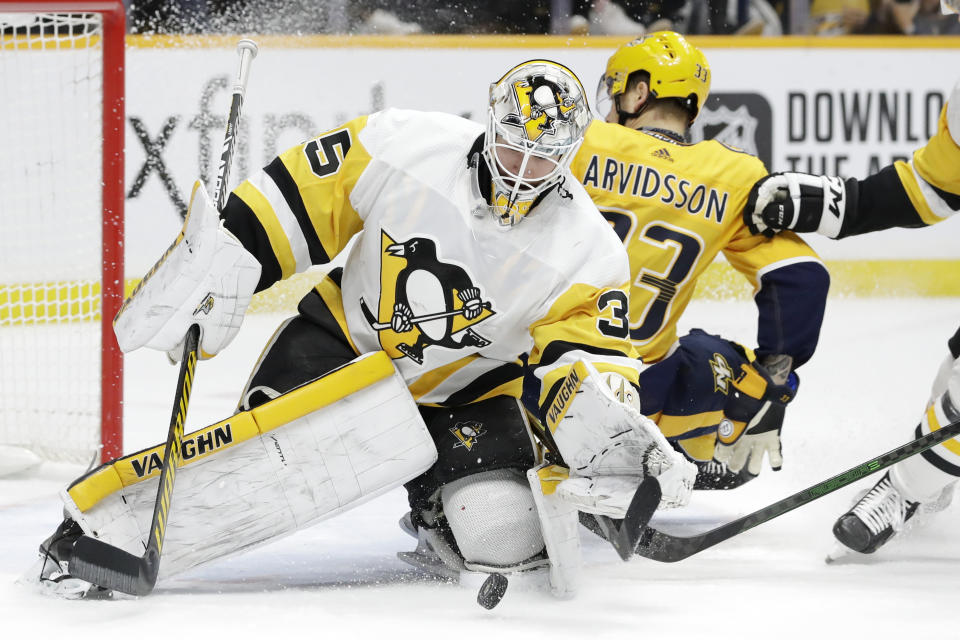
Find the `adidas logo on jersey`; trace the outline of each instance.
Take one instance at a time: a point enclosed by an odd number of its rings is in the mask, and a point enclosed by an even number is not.
[[[660,148],[652,152],[653,156],[661,159],[666,160],[673,162],[674,160],[669,152],[666,148]]]

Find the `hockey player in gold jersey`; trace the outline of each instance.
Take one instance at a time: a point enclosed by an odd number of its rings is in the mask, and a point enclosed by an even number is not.
[[[706,56],[677,33],[656,32],[619,47],[609,59],[598,89],[598,110],[607,120],[592,123],[571,168],[626,246],[631,266],[630,338],[645,363],[656,363],[641,374],[641,403],[644,412],[655,419],[666,436],[678,444],[700,467],[697,488],[730,488],[759,473],[765,452],[774,470],[781,465],[779,434],[786,404],[797,388],[794,370],[812,357],[818,338],[830,278],[813,250],[793,233],[767,239],[750,235],[740,215],[752,184],[767,173],[760,159],[715,141],[686,142],[686,132],[707,99],[712,78]],[[720,253],[753,285],[759,314],[757,347],[754,351],[698,330],[678,339],[676,324],[693,295],[699,278]]]
[[[770,236],[788,231],[815,232],[836,239],[897,227],[918,228],[942,222],[960,212],[960,82],[953,89],[941,113],[936,134],[907,161],[898,161],[863,179],[820,176],[791,172],[774,174],[757,182],[743,217],[753,232]],[[949,504],[960,472],[960,442],[954,439],[896,465],[835,522],[833,532],[844,549],[871,554],[912,523],[918,514],[943,509]],[[960,329],[947,342],[948,351],[935,378],[929,400],[914,435],[920,436],[960,419]]]
[[[114,323],[123,350],[147,346],[170,353],[193,323],[201,324],[201,357],[215,356],[235,335],[251,295],[297,272],[328,262],[352,242],[343,267],[331,270],[301,301],[296,315],[282,324],[265,348],[241,396],[238,413],[219,425],[220,452],[209,434],[189,440],[202,449],[178,475],[178,492],[164,549],[164,575],[189,568],[330,516],[387,489],[405,484],[413,510],[407,524],[420,542],[413,561],[451,571],[518,572],[572,559],[555,556],[576,531],[576,509],[621,516],[644,475],[657,476],[665,504],[682,505],[689,497],[696,471],[635,407],[638,367],[626,330],[628,262],[618,240],[567,168],[591,116],[577,76],[555,61],[534,60],[516,66],[491,86],[487,128],[452,115],[391,109],[355,119],[286,151],[234,190],[220,213],[197,185],[183,233],[134,293]],[[75,482],[63,497],[70,517],[42,547],[40,581],[60,588],[69,583],[70,546],[82,530],[133,550],[142,548],[144,489],[152,457],[144,452],[112,463]],[[519,401],[525,370],[536,383],[538,412],[551,433],[543,435],[570,469],[552,472],[554,492],[541,496],[539,477],[527,472],[541,461]],[[562,517],[568,525],[552,547],[550,524]],[[554,496],[574,506],[552,506],[549,519],[538,507]],[[222,473],[230,482],[214,496],[202,488],[217,486]],[[385,400],[368,398],[393,379]],[[235,444],[242,425],[250,438]]]

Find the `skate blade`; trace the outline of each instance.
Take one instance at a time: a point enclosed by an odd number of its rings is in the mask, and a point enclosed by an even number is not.
[[[867,565],[880,563],[884,562],[884,558],[875,554],[866,554],[855,551],[847,547],[838,541],[834,541],[834,546],[826,555],[824,563],[837,566],[842,565]]]
[[[854,553],[852,550],[837,541],[834,541],[831,548],[828,551],[824,559],[826,564],[842,564],[844,560]]]
[[[449,567],[442,562],[438,557],[415,551],[412,552],[397,552],[397,558],[404,562],[431,575],[434,579],[451,582],[457,582],[460,577],[460,572]]]

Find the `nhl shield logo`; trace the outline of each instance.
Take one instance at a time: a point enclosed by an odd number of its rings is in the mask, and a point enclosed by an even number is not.
[[[728,146],[756,156],[769,167],[772,161],[773,120],[770,103],[763,95],[756,93],[730,93],[718,92],[712,94],[706,101],[700,114],[690,129],[689,135],[691,142],[714,139]]]

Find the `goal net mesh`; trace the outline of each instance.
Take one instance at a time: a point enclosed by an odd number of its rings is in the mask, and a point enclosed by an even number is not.
[[[28,448],[47,459],[90,463],[100,446],[101,347],[102,147],[103,75],[102,16],[96,13],[62,14],[4,13],[0,4],[0,146],[0,382],[0,443]]]

